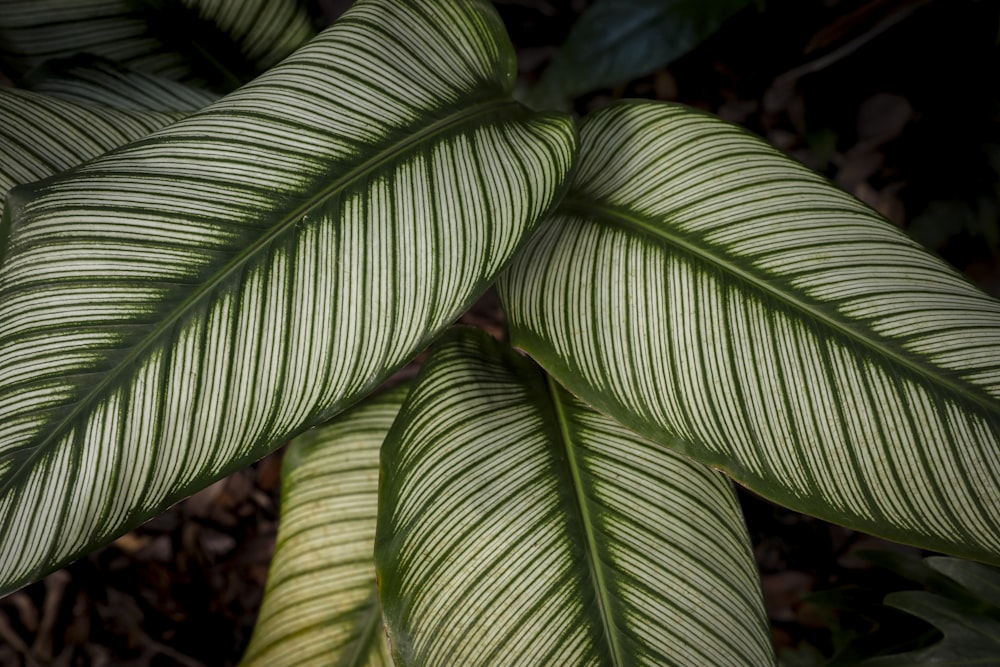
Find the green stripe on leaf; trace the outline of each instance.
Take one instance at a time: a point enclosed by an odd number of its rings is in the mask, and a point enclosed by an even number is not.
[[[487,3],[363,0],[336,26],[250,85],[176,124],[60,176],[14,189],[8,198],[9,241],[0,277],[0,591],[15,587],[109,540],[195,490],[272,450],[290,436],[333,415],[368,393],[454,319],[488,286],[557,196],[572,160],[576,134],[567,118],[530,113],[510,100],[514,57],[498,17]]]
[[[281,520],[274,559],[271,566],[265,596],[251,642],[241,663],[244,667],[292,665],[391,666],[391,661],[381,622],[381,608],[377,598],[373,551],[376,523],[380,447],[406,395],[405,386],[380,395],[293,440],[285,455],[282,474]]]
[[[376,557],[382,603],[394,657],[399,665],[650,665],[683,664],[760,665],[773,662],[759,584],[739,506],[728,479],[665,450],[594,411],[546,378],[536,365],[478,331],[455,330],[434,347],[383,446]]]
[[[674,105],[622,103],[594,115],[581,127],[581,154],[573,186],[559,209],[500,281],[500,293],[511,321],[512,339],[577,394],[631,428],[705,463],[723,468],[752,489],[791,508],[900,541],[992,562],[1000,562],[1000,347],[997,340],[1000,305],[855,200],[759,140],[715,118]]]

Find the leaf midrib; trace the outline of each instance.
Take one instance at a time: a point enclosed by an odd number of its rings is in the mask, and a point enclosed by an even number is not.
[[[560,203],[559,211],[587,219],[630,228],[665,243],[676,247],[785,304],[794,312],[805,315],[879,356],[887,358],[922,379],[928,380],[994,414],[1000,414],[1000,407],[995,400],[945,376],[946,369],[922,363],[902,353],[893,346],[883,344],[875,337],[845,324],[791,292],[782,289],[701,246],[690,242],[681,236],[673,234],[626,209],[571,193]]]
[[[602,565],[594,528],[594,520],[591,514],[583,484],[580,464],[578,460],[564,407],[558,389],[551,376],[546,375],[546,384],[555,412],[570,474],[574,497],[574,505],[585,534],[588,564],[597,599],[603,629],[608,641],[613,665],[620,667],[626,665],[613,619],[609,601],[609,591]]]
[[[508,98],[483,99],[477,104],[463,107],[457,111],[388,146],[351,169],[314,195],[310,200],[294,208],[195,290],[133,346],[123,358],[96,384],[76,402],[74,406],[37,444],[8,453],[10,457],[30,453],[0,487],[0,495],[6,494],[25,468],[31,465],[37,456],[62,435],[101,396],[111,387],[180,320],[194,310],[194,306],[212,293],[217,287],[240,271],[244,265],[267,250],[268,246],[311,211],[323,205],[332,197],[422,143],[447,133],[455,127],[506,109],[521,109],[520,104]]]

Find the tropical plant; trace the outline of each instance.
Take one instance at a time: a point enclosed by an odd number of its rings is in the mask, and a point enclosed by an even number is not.
[[[181,82],[205,81],[177,59],[155,57],[131,40],[126,60],[62,63],[42,93],[0,90],[0,130],[9,146],[0,168],[7,194],[0,238],[0,591],[9,592],[115,538],[178,500],[298,436],[286,460],[283,521],[265,605],[246,663],[405,664],[768,664],[774,661],[753,557],[730,478],[788,507],[888,538],[994,564],[1000,563],[1000,306],[853,198],[738,128],[679,105],[624,101],[582,120],[529,110],[514,101],[515,56],[496,14],[485,0],[359,0],[340,22],[243,87],[190,115]],[[281,31],[257,34],[231,3],[184,1],[257,57],[287,44]],[[443,331],[496,281],[514,348],[471,330]],[[437,339],[413,386],[364,400],[398,369]],[[285,1],[256,0],[254,12],[284,16]],[[24,18],[17,48],[32,53]],[[104,12],[115,3],[77,3]]]

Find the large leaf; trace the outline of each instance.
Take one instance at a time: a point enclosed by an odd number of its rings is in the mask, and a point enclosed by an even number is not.
[[[685,54],[718,29],[725,20],[747,4],[747,0],[597,0],[575,23],[566,41],[528,98],[537,108],[560,108],[566,105],[568,98],[648,74]]]
[[[57,178],[13,189],[8,197],[6,257],[0,276],[0,590],[8,590],[112,538],[183,496],[273,449],[289,436],[327,418],[372,390],[483,292],[557,194],[571,160],[575,134],[569,119],[534,115],[510,100],[515,58],[494,10],[485,2],[368,0],[358,3],[337,26],[260,79],[188,118]]]
[[[300,0],[4,0],[0,20],[0,57],[15,74],[22,75],[50,60],[86,53],[107,58],[141,71],[176,79],[195,77],[203,79],[221,89],[229,90],[279,62],[314,35],[311,20]]]
[[[151,113],[133,113],[58,100],[21,90],[0,87],[0,159],[0,195],[5,195],[12,187],[49,177],[151,133],[181,118],[183,114]]]
[[[266,666],[340,665],[344,667],[392,665],[382,626],[373,558],[379,473],[379,449],[407,393],[405,386],[367,401],[318,429],[307,432],[290,443],[283,463],[280,529],[265,596],[251,642],[241,664]]]
[[[190,112],[201,109],[215,101],[219,96],[202,89],[163,77],[135,71],[104,59],[88,55],[64,60],[53,61],[34,73],[29,87],[35,92],[79,103],[106,106],[131,111]]]
[[[757,575],[741,513],[728,479],[637,436],[568,394],[525,358],[477,331],[457,330],[438,345],[426,363],[384,445],[376,549],[380,593],[394,657],[399,665],[767,665],[773,660]]]
[[[501,282],[502,297],[512,323],[512,339],[577,394],[630,427],[706,463],[723,468],[752,489],[789,507],[893,539],[991,562],[1000,562],[1000,305],[861,204],[758,139],[707,115],[673,105],[624,103],[593,116],[582,128],[581,156],[575,182],[559,210]]]

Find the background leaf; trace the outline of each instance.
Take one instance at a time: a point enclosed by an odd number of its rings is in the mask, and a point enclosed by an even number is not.
[[[278,63],[315,35],[312,23],[300,0],[248,0],[241,2],[216,2],[212,0],[5,0],[0,19],[0,58],[11,72],[20,77],[50,60],[69,57],[85,53],[106,58],[139,71],[177,80],[194,78],[220,90],[231,90]]]
[[[582,127],[582,148],[574,184],[559,209],[500,282],[500,293],[511,322],[512,339],[578,395],[633,429],[706,463],[720,467],[757,492],[790,508],[892,539],[990,562],[1000,562],[1000,305],[861,204],[759,140],[715,118],[675,105],[625,102],[592,116]]]
[[[455,330],[434,348],[383,447],[376,554],[380,593],[394,657],[400,665],[654,665],[677,664],[762,665],[774,662],[757,577],[740,509],[729,482],[719,474],[666,451],[584,405],[547,378],[534,364],[476,330]]]
[[[406,387],[400,387],[365,402],[322,427],[306,432],[291,442],[284,458],[282,474],[281,523],[265,596],[251,642],[241,664],[273,666],[288,665],[392,666],[381,620],[381,608],[377,596],[373,552],[376,524],[380,447],[406,395]]]
[[[0,590],[8,591],[136,525],[173,502],[272,450],[290,436],[337,413],[374,389],[485,290],[556,196],[571,162],[576,137],[569,119],[532,114],[509,99],[514,59],[492,7],[483,2],[367,0],[357,3],[339,24],[270,72],[203,111],[62,176],[14,189],[8,197],[6,255],[0,276]]]
[[[861,663],[866,667],[887,667],[930,664],[943,666],[995,665],[1000,652],[1000,575],[995,569],[973,562],[950,558],[926,558],[927,565],[963,585],[959,595],[943,595],[921,591],[908,591],[893,593],[886,597],[887,604],[922,618],[939,628],[944,635],[943,640],[925,649],[902,654],[877,658]]]
[[[747,4],[747,0],[596,0],[575,23],[565,43],[557,54],[537,85],[528,95],[528,103],[537,108],[565,108],[570,98],[648,74],[680,57],[716,31],[725,20]]]
[[[0,153],[0,194],[6,194],[12,187],[49,177],[145,136],[183,117],[180,113],[144,113],[128,112],[65,101],[11,88],[0,87],[0,143],[5,148]]]
[[[35,92],[79,103],[107,106],[128,111],[190,112],[198,110],[217,100],[219,96],[208,91],[163,77],[134,71],[108,60],[93,56],[81,56],[73,58],[48,62],[33,74],[29,87]]]

